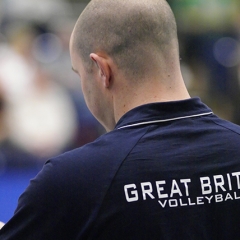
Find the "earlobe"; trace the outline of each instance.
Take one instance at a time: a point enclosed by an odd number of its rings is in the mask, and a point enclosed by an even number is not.
[[[104,87],[108,88],[110,85],[110,79],[111,75],[110,72],[110,68],[108,64],[106,59],[104,57],[97,55],[99,54],[91,53],[90,56],[91,60],[95,63],[98,69],[98,73],[101,80],[104,85]]]

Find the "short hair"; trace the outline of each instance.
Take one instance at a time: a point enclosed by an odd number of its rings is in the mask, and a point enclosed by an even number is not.
[[[93,52],[103,51],[113,58],[119,69],[122,69],[125,73],[137,76],[143,74],[146,68],[149,64],[150,56],[161,53],[166,57],[170,50],[174,48],[178,51],[177,30],[175,18],[169,4],[164,0],[92,0],[87,6],[80,16],[75,26],[73,37],[73,45],[76,49],[85,63],[90,63],[89,55]]]

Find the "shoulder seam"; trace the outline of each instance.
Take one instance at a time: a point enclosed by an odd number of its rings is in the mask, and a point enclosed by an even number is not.
[[[122,161],[115,173],[113,178],[106,191],[103,198],[98,210],[98,213],[94,221],[95,223],[97,219],[101,210],[103,204],[107,194],[112,185],[113,182],[119,170],[127,157],[132,151],[138,143],[143,137],[144,136],[147,134],[151,126],[148,126],[146,131],[145,132],[138,140],[135,144],[127,154],[123,160]],[[92,230],[94,227],[94,222],[93,225],[91,228]]]
[[[240,135],[240,133],[237,132],[232,129],[227,127],[222,124],[216,122],[215,120],[211,119],[212,122],[221,127],[234,133],[238,135]]]

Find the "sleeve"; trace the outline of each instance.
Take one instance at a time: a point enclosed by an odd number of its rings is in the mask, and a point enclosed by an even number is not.
[[[17,240],[21,239],[28,240],[57,239],[59,240],[74,239],[73,235],[74,233],[72,221],[68,219],[68,213],[72,211],[72,207],[68,204],[67,191],[66,187],[64,185],[64,176],[61,175],[61,170],[54,166],[52,162],[48,161],[44,166],[41,172],[32,180],[31,180],[29,185],[23,194],[19,197],[18,205],[13,216],[0,231],[0,240]]]
[[[80,148],[70,151],[48,161],[44,166],[42,170],[30,183],[27,189],[19,198],[18,205],[13,217],[0,231],[0,240],[51,240],[55,239],[60,240],[68,240],[87,239],[91,232],[97,220],[99,212],[107,192],[123,161],[142,136],[148,131],[148,128],[134,130],[130,129],[126,129],[122,131],[113,131],[101,137],[97,140]],[[127,134],[129,140],[125,141]]]

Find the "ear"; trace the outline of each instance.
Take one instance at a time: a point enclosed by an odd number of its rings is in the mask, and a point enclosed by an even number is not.
[[[110,84],[111,74],[111,69],[108,63],[107,59],[97,54],[93,53],[91,53],[90,56],[91,60],[95,63],[98,69],[98,72],[99,76],[102,81],[102,82],[106,88],[109,88]]]

